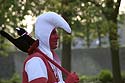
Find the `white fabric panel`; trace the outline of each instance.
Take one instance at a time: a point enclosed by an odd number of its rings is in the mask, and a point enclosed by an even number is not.
[[[62,82],[64,82],[62,77],[62,73],[58,68],[57,70],[58,72],[57,73],[59,77],[59,80]]]
[[[47,48],[40,40],[39,43],[40,41],[38,48],[46,55],[53,60],[53,56],[49,48]]]
[[[26,63],[25,68],[26,73],[27,71],[28,77],[28,81],[31,81],[37,78],[44,77],[46,77],[48,80],[47,70],[45,64],[41,58],[38,57],[34,57],[32,58]]]

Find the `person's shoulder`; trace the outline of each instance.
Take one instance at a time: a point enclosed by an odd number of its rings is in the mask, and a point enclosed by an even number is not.
[[[39,57],[34,57],[30,58],[29,60],[27,60],[26,64],[31,63],[39,63],[43,60]]]
[[[38,52],[35,52],[35,53],[28,55],[24,61],[24,64],[28,63],[27,62],[36,60],[37,61],[41,60],[40,55]]]
[[[32,72],[33,71],[34,72],[39,71],[40,73],[41,70],[46,68],[45,64],[41,58],[39,57],[33,57],[27,61],[24,67],[26,72]],[[37,69],[36,70],[36,68],[37,68]],[[37,71],[34,71],[35,70]]]

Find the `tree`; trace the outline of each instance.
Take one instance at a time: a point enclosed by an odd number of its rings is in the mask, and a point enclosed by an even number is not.
[[[22,27],[26,26],[21,23],[21,22],[24,18],[25,14],[26,15],[36,16],[45,11],[54,11],[60,13],[68,21],[72,28],[72,37],[76,36],[83,37],[86,39],[89,48],[89,42],[94,38],[100,37],[100,34],[104,34],[109,31],[109,35],[111,51],[112,59],[112,67],[113,71],[114,83],[122,83],[121,80],[120,70],[119,57],[119,47],[118,43],[117,26],[117,19],[120,3],[121,0],[113,1],[115,0],[105,0],[101,1],[97,0],[56,0],[23,0],[25,1],[19,0],[1,0],[0,3],[0,9],[1,7],[0,15],[0,19],[1,19],[0,23],[0,27],[4,27],[4,30],[5,28],[7,32],[12,33],[15,35],[13,31],[16,26]],[[63,39],[66,39],[63,41],[69,41],[66,43],[67,42],[63,42],[63,53],[69,53],[67,54],[63,54],[67,63],[65,63],[65,66],[68,62],[71,66],[70,62],[71,58],[71,37],[67,36],[64,35]],[[0,38],[1,43],[5,42]],[[88,34],[87,32],[86,34],[86,30],[90,33]],[[98,27],[96,27],[98,23],[99,23]],[[68,69],[69,71],[70,69],[70,65]],[[108,30],[107,32],[107,28],[108,26]],[[102,26],[105,25],[106,23],[106,26]],[[97,34],[98,32],[98,36]]]
[[[69,71],[71,71],[71,36],[65,34],[67,33],[63,32],[63,36],[62,34],[63,38],[62,43],[62,66],[68,70]],[[63,9],[61,15],[62,15],[67,22],[68,20],[68,24],[70,21],[69,17],[70,19],[70,13],[72,13],[68,11],[69,9],[68,10],[69,7],[68,2],[69,4],[68,0],[62,0],[62,4],[61,2],[62,6],[62,8],[66,9],[64,11]]]
[[[44,1],[39,1],[41,2],[34,0],[1,0],[0,3],[0,9],[1,7],[0,16],[0,30],[2,29],[4,30],[14,37],[18,37],[16,33],[15,32],[15,28],[20,27],[24,27],[28,26],[24,24],[21,22],[23,21],[25,16],[28,15],[30,15],[34,17],[38,15],[42,12],[43,12],[45,8],[42,6],[40,6],[44,4]],[[4,54],[9,51],[7,49],[6,51],[8,44],[8,42],[5,42],[5,38],[4,38],[0,36],[0,53]]]
[[[96,27],[97,23],[103,22],[102,23],[98,25],[101,29],[100,28],[101,32],[104,31],[103,33],[105,34],[105,32],[109,32],[110,47],[111,51],[112,63],[112,68],[114,80],[114,83],[122,83],[122,79],[120,69],[119,57],[119,53],[118,36],[117,31],[118,29],[117,24],[118,20],[117,19],[119,12],[119,8],[121,0],[113,1],[115,0],[105,0],[101,1],[95,0],[96,1],[92,0],[83,0],[85,1],[79,0],[80,3],[77,9],[75,10],[79,13],[77,14],[80,18],[79,22],[80,21],[84,21],[84,25],[83,26],[88,28],[88,26],[90,30],[87,29],[88,33],[91,33],[87,35],[87,39],[89,43],[90,39],[90,35],[93,34],[89,31],[93,30],[93,31],[97,30],[93,27]],[[105,27],[101,26],[105,24]],[[99,31],[98,34],[100,34]],[[76,2],[78,2],[77,0]],[[105,29],[102,29],[103,28]],[[89,44],[88,45],[89,47]]]
[[[0,23],[0,27],[1,29],[0,30],[3,29],[10,33],[14,32],[13,31],[12,29],[14,29],[19,23],[19,19],[20,21],[23,17],[23,16],[20,4],[18,4],[20,3],[14,0],[1,0],[0,3],[0,9],[1,7],[0,15],[0,19],[1,19]],[[8,49],[5,47],[9,46],[7,44],[9,43],[5,42],[5,41],[3,37],[1,37],[0,40],[0,51],[2,54],[6,54],[5,53],[9,51],[5,49]],[[14,35],[16,34],[14,33],[13,33]],[[21,11],[18,11],[19,10]]]
[[[121,0],[113,1],[115,0],[103,0],[105,1],[101,2],[101,6],[98,2],[91,0],[89,1],[93,3],[96,5],[96,6],[101,8],[102,13],[105,17],[107,20],[109,24],[109,33],[110,47],[111,51],[112,63],[112,68],[114,80],[113,82],[116,83],[123,83],[122,80],[120,69],[119,55],[119,51],[118,38],[117,29],[118,31],[117,22],[117,18],[119,13],[119,9]],[[106,6],[104,8],[102,5],[102,4]]]

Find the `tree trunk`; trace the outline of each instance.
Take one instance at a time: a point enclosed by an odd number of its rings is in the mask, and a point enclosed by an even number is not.
[[[117,29],[118,31],[117,24],[117,17],[119,13],[119,9],[121,1],[122,0],[117,0],[117,2],[114,2],[114,0],[105,0],[105,5],[104,9],[101,5],[102,8],[102,12],[106,18],[108,22],[109,26],[110,24],[109,29],[109,33],[110,47],[111,52],[112,64],[113,81],[113,83],[123,83],[121,73],[120,63],[119,56],[119,51],[118,38]],[[101,6],[100,5],[95,3],[97,6]]]
[[[109,29],[109,33],[110,47],[111,52],[112,64],[113,79],[113,83],[123,83],[121,73],[120,63],[119,58],[119,51],[118,38],[117,29],[118,31],[117,24],[117,18],[119,11],[120,4],[121,0],[117,0],[117,3],[116,3],[112,0],[108,0],[107,2],[106,0],[106,5],[107,9],[104,11],[103,11],[105,16],[106,16],[107,19],[110,25]],[[115,4],[115,8],[113,8],[114,6]]]
[[[112,64],[113,78],[113,83],[124,83],[122,82],[121,71],[119,57],[119,48],[117,36],[117,26],[115,23],[115,26],[111,27],[110,28],[109,36],[110,42],[111,55],[112,59]]]
[[[69,71],[71,71],[71,42],[68,38],[68,41],[64,41],[63,40],[62,53],[62,66],[68,70]],[[65,40],[66,37],[69,37],[67,35],[62,37],[64,38],[63,39]]]
[[[98,40],[99,42],[98,47],[101,47],[101,33],[100,28],[97,24],[97,30]]]
[[[88,49],[90,46],[90,37],[89,39],[90,35],[90,33],[89,29],[90,31],[89,27],[89,23],[86,28],[86,39]]]
[[[62,41],[63,39],[62,46],[62,66],[68,70],[69,71],[71,71],[71,36],[70,36],[64,32],[63,34],[63,38]],[[64,19],[68,22],[69,20],[68,21],[69,15],[66,13],[69,11],[63,10],[62,11],[62,15]],[[67,5],[68,7],[68,1],[66,0],[62,0],[62,7],[64,10]]]

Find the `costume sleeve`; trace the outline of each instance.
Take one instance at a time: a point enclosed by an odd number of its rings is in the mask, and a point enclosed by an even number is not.
[[[35,79],[31,81],[29,82],[31,83],[47,83],[47,79],[43,77]]]
[[[48,79],[47,72],[47,70],[45,64],[41,58],[37,57],[34,57],[32,58],[26,62],[25,68],[25,72],[26,71],[28,76],[28,80],[29,82],[35,80],[39,78],[43,78],[41,77]]]

